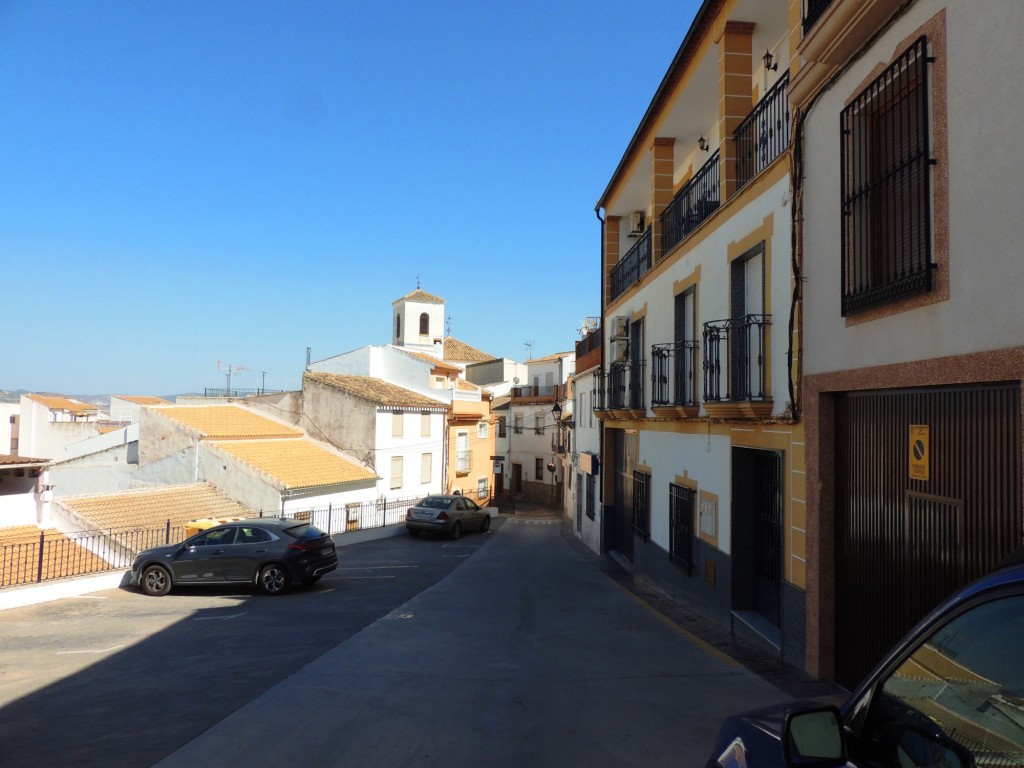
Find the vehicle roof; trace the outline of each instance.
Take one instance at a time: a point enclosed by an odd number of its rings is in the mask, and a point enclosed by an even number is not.
[[[308,521],[291,518],[261,517],[227,522],[215,527],[244,526],[260,526],[270,528],[288,528],[303,525],[308,525]]]
[[[426,499],[442,499],[450,501],[461,498],[465,498],[464,496],[457,494],[432,494],[423,498]]]

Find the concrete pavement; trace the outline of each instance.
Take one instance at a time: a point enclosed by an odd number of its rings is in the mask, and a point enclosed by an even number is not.
[[[292,675],[157,764],[163,768],[213,764],[225,767],[301,763],[310,767],[343,765],[546,766],[670,765],[701,768],[721,719],[732,712],[789,698],[786,692],[755,675],[713,646],[674,624],[595,565],[604,561],[584,548],[568,546],[560,516],[535,511],[504,517],[501,527],[482,543],[471,536],[444,546],[466,549],[466,561],[442,580]],[[270,728],[291,738],[266,738]]]

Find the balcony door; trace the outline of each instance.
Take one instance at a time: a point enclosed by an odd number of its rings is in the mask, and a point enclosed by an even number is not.
[[[764,355],[760,318],[764,315],[764,244],[760,243],[732,263],[732,287],[731,316],[734,333],[730,346],[731,380],[729,389],[733,400],[748,400],[762,388],[753,386],[759,377]]]

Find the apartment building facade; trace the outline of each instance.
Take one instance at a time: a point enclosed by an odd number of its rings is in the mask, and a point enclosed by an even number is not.
[[[602,295],[603,361],[597,376],[595,404],[602,428],[600,480],[603,549],[615,551],[671,590],[684,594],[740,633],[770,648],[795,666],[804,665],[806,625],[806,465],[803,425],[794,406],[800,348],[800,310],[793,256],[790,136],[789,67],[799,28],[799,2],[753,0],[707,1],[702,6],[596,206],[602,222]]]
[[[1013,139],[1022,108],[1000,88],[1013,77],[1012,52],[1024,33],[1024,5],[1010,0],[974,4],[929,0],[835,0],[805,5],[789,94],[796,121],[797,186],[795,191],[805,292],[804,411],[806,415],[808,530],[808,671],[850,685],[875,663],[883,651],[947,594],[990,568],[1022,542],[1021,384],[1024,379],[1024,330],[1016,317],[1024,268],[1017,254],[1018,188],[1024,161]]]

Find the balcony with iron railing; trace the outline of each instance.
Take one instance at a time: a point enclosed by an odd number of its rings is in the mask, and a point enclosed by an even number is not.
[[[811,29],[827,9],[832,4],[833,0],[805,0],[802,27],[803,34],[806,36]]]
[[[656,415],[663,416],[673,413],[686,417],[697,417],[699,410],[699,403],[697,399],[697,356],[699,345],[696,341],[680,341],[672,343],[656,344],[652,346],[652,388],[651,405]]]
[[[767,380],[767,330],[771,323],[770,315],[750,314],[736,319],[713,321],[704,324],[704,407],[709,416],[717,418],[763,418],[771,415],[772,403]]]
[[[644,376],[645,364],[643,360],[629,360],[609,364],[606,381],[607,409],[614,411],[626,412],[621,415],[633,418],[645,415],[646,410],[643,397],[644,393]]]
[[[510,395],[513,403],[521,404],[529,402],[536,403],[554,402],[563,396],[564,387],[560,385],[536,385],[532,386],[516,386],[511,389]]]
[[[741,187],[754,178],[788,147],[790,139],[790,112],[786,89],[789,83],[788,71],[768,91],[733,134],[736,151],[736,166],[737,188]]]
[[[576,370],[582,372],[599,365],[602,359],[603,335],[602,326],[598,325],[589,330],[584,337],[575,344],[575,364]],[[592,319],[588,318],[588,322]]]
[[[682,187],[662,213],[660,218],[661,222],[662,254],[666,254],[687,237],[720,206],[720,173],[719,166],[720,154],[717,150],[694,176]]]
[[[651,231],[649,227],[612,269],[611,278],[611,300],[615,299],[638,281],[651,267]]]

